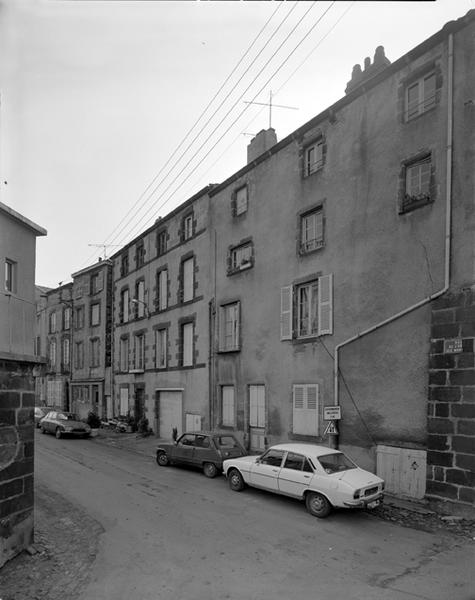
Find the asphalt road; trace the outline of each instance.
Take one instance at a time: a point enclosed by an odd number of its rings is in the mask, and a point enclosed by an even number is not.
[[[37,435],[36,440],[36,479],[54,492],[60,494],[100,523],[104,529],[89,582],[81,595],[81,600],[297,600],[310,598],[314,600],[469,600],[474,598],[473,561],[474,542],[447,535],[427,533],[388,523],[363,512],[340,511],[323,520],[310,516],[300,502],[251,489],[238,493],[232,492],[223,478],[207,479],[200,472],[176,467],[159,468],[152,459],[88,440],[69,440]]]

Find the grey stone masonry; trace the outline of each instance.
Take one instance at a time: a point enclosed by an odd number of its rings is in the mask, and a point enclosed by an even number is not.
[[[34,410],[35,400],[33,370],[34,364],[0,359],[0,567],[8,560],[30,545],[33,539],[33,517],[34,495],[33,487],[34,453]]]
[[[456,294],[447,294],[435,301],[432,308],[431,345],[429,364],[429,379],[427,457],[428,466],[426,495],[430,498],[475,505],[475,293],[475,289],[468,289]]]

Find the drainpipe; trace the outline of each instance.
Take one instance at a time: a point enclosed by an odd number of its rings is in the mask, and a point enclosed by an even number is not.
[[[445,238],[445,254],[444,285],[442,289],[375,325],[351,337],[337,345],[334,352],[334,405],[339,405],[339,352],[341,348],[398,319],[443,295],[449,289],[450,279],[451,239],[452,184],[453,126],[453,34],[448,35],[448,47],[447,124],[446,161],[446,215]],[[338,433],[330,436],[330,445],[337,449],[339,444]]]

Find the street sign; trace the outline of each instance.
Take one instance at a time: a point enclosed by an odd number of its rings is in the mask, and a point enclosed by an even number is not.
[[[325,430],[323,435],[328,435],[328,434],[332,435],[337,435],[338,433],[338,431],[336,425],[334,421],[330,421],[327,426]]]
[[[328,420],[332,421],[341,419],[341,407],[338,405],[334,405],[332,406],[325,406],[324,409],[324,420]]]

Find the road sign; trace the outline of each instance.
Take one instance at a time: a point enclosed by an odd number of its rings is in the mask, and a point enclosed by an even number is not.
[[[338,431],[336,425],[334,421],[330,421],[327,426],[325,430],[323,435],[334,434],[332,435],[337,435],[338,433]]]
[[[332,406],[325,406],[324,409],[324,420],[328,420],[332,421],[341,419],[341,407],[338,405],[334,405]]]

